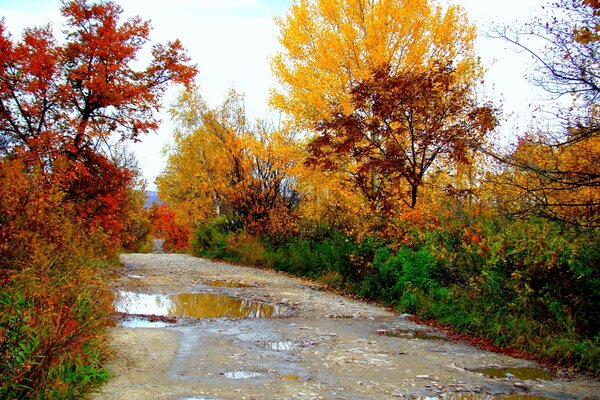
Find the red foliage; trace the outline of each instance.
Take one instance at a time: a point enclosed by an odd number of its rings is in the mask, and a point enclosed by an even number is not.
[[[113,2],[90,3],[86,0],[74,0],[63,3],[62,14],[67,20],[66,43],[58,45],[50,26],[26,29],[20,41],[13,41],[6,31],[3,21],[0,22],[0,158],[5,159],[20,159],[24,171],[37,171],[42,175],[37,190],[61,191],[63,202],[73,207],[73,216],[83,229],[92,233],[99,231],[114,233],[117,237],[122,229],[128,190],[134,185],[134,175],[123,161],[115,160],[108,139],[118,134],[124,139],[137,140],[139,136],[157,129],[158,121],[154,114],[160,105],[161,97],[171,83],[191,84],[196,72],[179,41],[153,46],[152,59],[144,70],[134,70],[132,64],[148,39],[151,24],[136,17],[120,23],[121,7]]]
[[[159,205],[155,204],[151,210],[151,215],[153,234],[157,237],[164,239],[163,245],[163,249],[167,251],[181,250],[189,246],[190,233],[189,229],[180,225],[175,222],[175,215],[168,205],[163,204]]]

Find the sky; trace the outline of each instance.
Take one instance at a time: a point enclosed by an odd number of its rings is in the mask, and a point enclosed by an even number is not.
[[[138,16],[151,22],[153,29],[150,38],[152,43],[164,43],[169,40],[180,39],[200,71],[196,80],[209,106],[219,106],[230,87],[244,94],[247,111],[252,118],[267,118],[276,114],[267,105],[269,90],[278,85],[269,68],[269,58],[275,54],[279,47],[277,38],[279,33],[273,17],[285,15],[293,0],[115,0],[124,8],[124,17]],[[485,96],[502,105],[504,119],[499,133],[507,142],[518,132],[523,130],[531,119],[531,104],[538,102],[542,96],[524,77],[532,71],[531,57],[519,52],[506,42],[489,36],[492,26],[512,26],[530,20],[549,0],[438,0],[440,4],[459,4],[463,6],[472,22],[477,25],[479,33],[476,50],[486,70],[484,92]],[[0,14],[13,38],[19,38],[23,28],[51,23],[56,34],[61,32],[63,20],[60,14],[60,0],[0,0]],[[180,88],[175,88],[166,93],[161,114],[162,123],[158,133],[146,136],[141,142],[129,146],[138,158],[148,189],[155,190],[154,181],[167,164],[162,150],[171,142],[173,126],[165,110],[174,102]]]

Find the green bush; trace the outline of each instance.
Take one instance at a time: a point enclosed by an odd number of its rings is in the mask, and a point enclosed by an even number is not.
[[[360,294],[366,297],[376,298],[388,304],[394,304],[401,300],[408,305],[413,297],[408,294],[416,288],[427,293],[431,289],[438,287],[439,283],[435,277],[437,268],[436,261],[426,247],[416,251],[403,245],[394,255],[388,248],[383,247],[376,251],[372,265],[373,273],[367,277],[359,290]]]
[[[227,259],[229,255],[227,251],[227,240],[230,233],[228,222],[226,217],[223,216],[202,225],[196,229],[194,239],[193,237],[192,249],[195,255],[202,257],[221,259]]]

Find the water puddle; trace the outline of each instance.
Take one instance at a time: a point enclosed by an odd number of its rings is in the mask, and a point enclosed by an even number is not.
[[[187,397],[183,398],[178,400],[213,400],[215,399],[204,397]]]
[[[421,330],[397,329],[383,329],[375,332],[380,335],[399,338],[410,339],[436,340],[447,341],[450,339],[446,337],[439,333],[429,331]]]
[[[166,327],[172,324],[172,323],[164,321],[151,319],[139,316],[128,316],[119,322],[119,326],[126,328],[159,328]]]
[[[293,381],[297,381],[302,379],[301,376],[292,374],[287,374],[285,375],[280,375],[280,378],[284,380]]]
[[[212,287],[217,287],[238,288],[244,288],[253,287],[253,285],[246,283],[238,281],[228,280],[213,280],[215,281],[211,281],[207,282],[208,285]]]
[[[290,341],[281,341],[277,342],[267,342],[266,344],[266,348],[271,350],[278,351],[291,351],[294,347],[292,342]]]
[[[259,372],[251,371],[229,371],[222,374],[229,379],[239,380],[257,378],[263,376],[264,374]]]
[[[269,318],[279,315],[283,309],[279,306],[273,306],[220,294],[208,293],[185,293],[166,295],[136,293],[124,291],[120,291],[116,294],[113,306],[116,312],[141,316],[147,315],[187,317],[192,318],[215,318],[219,317],[238,318]]]
[[[470,371],[482,374],[494,378],[510,378],[515,377],[519,379],[530,380],[540,379],[545,380],[549,380],[553,378],[553,375],[549,372],[537,368],[525,367],[521,368],[505,367],[492,367],[490,368],[471,369]]]

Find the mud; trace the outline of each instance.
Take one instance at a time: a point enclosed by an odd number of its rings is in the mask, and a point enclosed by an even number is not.
[[[475,400],[493,398],[520,399],[598,399],[600,382],[584,377],[565,379],[560,376],[525,379],[510,373],[495,377],[476,371],[490,368],[519,369],[539,369],[535,363],[479,350],[465,343],[439,339],[444,334],[411,322],[383,308],[326,292],[317,284],[273,272],[212,262],[185,255],[161,254],[130,254],[121,256],[125,269],[113,282],[112,291],[168,297],[180,293],[208,293],[278,308],[278,314],[270,318],[218,317],[193,318],[189,316],[177,317],[170,322],[152,321],[142,315],[126,316],[123,320],[146,321],[137,325],[122,323],[109,329],[114,355],[108,366],[113,378],[94,395],[93,399],[249,399],[382,399],[405,398]],[[210,286],[215,281],[245,283],[241,285]]]

